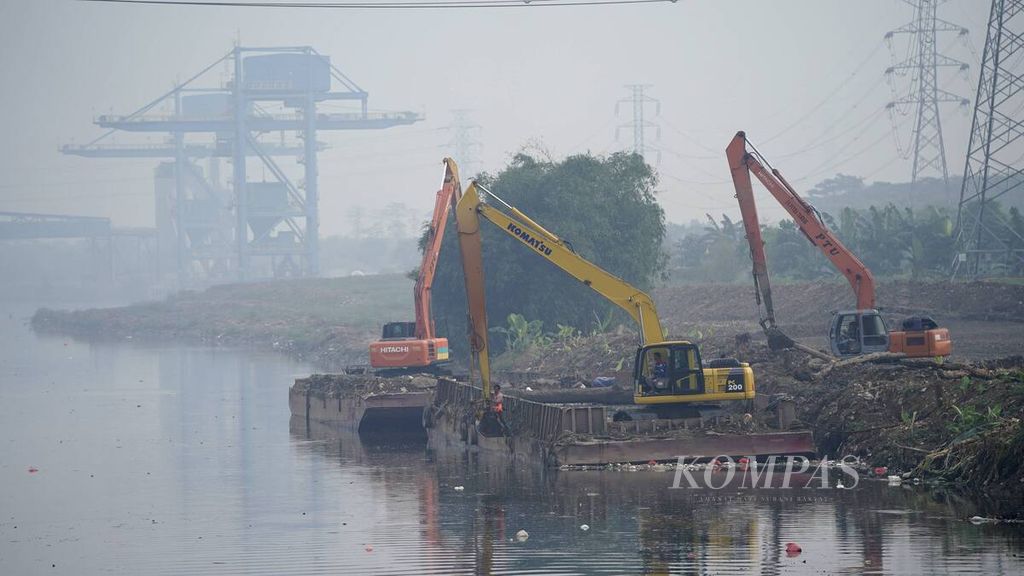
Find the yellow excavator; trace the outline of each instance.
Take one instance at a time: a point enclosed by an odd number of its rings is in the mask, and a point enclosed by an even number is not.
[[[491,390],[480,223],[481,218],[493,224],[534,253],[544,258],[627,312],[638,324],[640,341],[635,357],[633,398],[635,404],[648,406],[658,417],[674,417],[682,406],[736,400],[752,400],[756,394],[753,373],[748,364],[731,359],[717,359],[703,365],[698,345],[684,340],[666,340],[652,299],[647,294],[577,254],[569,244],[496,196],[478,183],[472,182],[456,205],[456,221],[467,296],[470,346],[474,364],[479,366],[484,400],[489,399]]]

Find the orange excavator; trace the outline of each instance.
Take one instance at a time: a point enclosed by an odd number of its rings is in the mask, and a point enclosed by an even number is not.
[[[448,339],[437,336],[431,310],[431,291],[449,213],[462,194],[456,162],[447,157],[444,161],[445,170],[441,189],[437,191],[427,244],[422,259],[414,289],[415,322],[388,322],[383,327],[381,339],[370,344],[370,366],[379,373],[397,373],[413,371],[439,371],[449,360]]]
[[[856,309],[836,312],[830,324],[829,342],[832,355],[847,357],[876,352],[904,353],[907,357],[943,357],[951,354],[952,346],[948,329],[940,328],[930,317],[913,317],[903,320],[901,330],[889,331],[882,316],[876,308],[874,279],[869,269],[831,233],[814,207],[798,195],[792,187],[746,139],[745,132],[737,133],[728,146],[726,152],[753,262],[753,275],[759,310],[764,306],[760,321],[772,350],[794,347],[813,353],[821,353],[793,341],[777,327],[765,252],[754,199],[750,173],[754,174],[790,215],[806,238],[823,253],[848,281],[856,297]]]

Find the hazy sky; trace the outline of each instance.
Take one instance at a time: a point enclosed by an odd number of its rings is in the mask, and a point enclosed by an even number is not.
[[[883,73],[893,57],[882,36],[912,19],[912,8],[899,0],[826,1],[822,0],[739,1],[683,0],[673,4],[426,11],[375,11],[110,5],[60,0],[3,0],[0,4],[0,73],[3,79],[0,113],[7,136],[0,140],[0,210],[55,212],[113,216],[117,225],[152,226],[152,160],[86,159],[59,154],[60,144],[86,142],[102,133],[91,121],[98,113],[128,114],[228,52],[237,39],[244,45],[311,45],[370,93],[370,107],[379,110],[412,110],[426,114],[424,123],[381,131],[320,133],[332,147],[320,155],[322,233],[345,233],[352,204],[368,208],[401,201],[427,217],[440,179],[440,158],[451,153],[450,109],[470,109],[481,130],[483,168],[496,171],[523,145],[535,142],[557,157],[576,152],[606,153],[632,147],[632,134],[624,128],[616,141],[616,126],[631,121],[631,108],[625,103],[616,117],[616,101],[629,95],[624,84],[643,83],[662,106],[660,116],[649,106],[649,120],[661,126],[661,139],[650,129],[649,143],[660,150],[660,198],[670,221],[684,222],[707,213],[737,213],[723,149],[738,128],[801,190],[839,172],[892,181],[909,180],[911,161],[901,158],[885,104],[894,97]],[[969,74],[943,73],[940,86],[973,99],[978,69],[977,54],[952,35],[940,37],[939,49],[972,65]],[[971,110],[947,105],[943,120],[950,173],[962,173]],[[940,16],[969,28],[975,52],[983,45],[989,1],[953,0],[940,7]],[[896,116],[903,148],[908,145],[912,115]],[[762,214],[777,218],[781,209],[762,201]],[[219,68],[205,86],[214,86],[225,77]],[[905,53],[905,37],[893,45],[899,59]],[[906,91],[906,78],[896,88]]]

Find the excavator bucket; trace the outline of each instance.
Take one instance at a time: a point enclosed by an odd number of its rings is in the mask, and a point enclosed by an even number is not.
[[[783,333],[780,329],[773,327],[765,329],[769,348],[773,351],[777,351],[794,348],[795,343],[792,338]]]

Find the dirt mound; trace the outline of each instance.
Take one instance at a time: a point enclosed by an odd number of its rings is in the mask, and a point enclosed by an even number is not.
[[[367,397],[380,394],[389,394],[433,390],[436,384],[436,378],[424,375],[413,375],[387,378],[370,375],[328,374],[314,374],[308,377],[296,380],[292,387],[294,393],[307,393],[311,396],[318,398],[326,398]]]
[[[590,335],[542,346],[535,346],[523,351],[503,354],[495,359],[492,364],[496,379],[520,387],[530,386],[535,389],[590,386],[596,378],[615,378],[615,387],[632,388],[633,366],[638,345],[638,336],[633,332],[622,327],[615,333]],[[735,330],[706,329],[679,337],[699,345],[704,362],[717,358],[727,357],[756,362],[769,358],[767,348],[738,345]]]
[[[958,283],[897,281],[878,284],[877,294],[878,307],[896,317],[914,314],[931,315],[941,322],[948,318],[1024,322],[1024,286],[981,282]],[[660,313],[673,331],[686,331],[703,324],[738,322],[756,325],[758,317],[753,285],[724,284],[713,285],[672,286],[654,290],[654,296]],[[780,322],[786,325],[825,326],[832,311],[853,308],[855,304],[854,294],[845,283],[831,282],[780,284],[773,287],[776,314]]]
[[[750,362],[754,371],[759,399],[758,422],[771,423],[770,407],[785,399],[794,402],[797,419],[789,428],[812,430],[819,455],[835,458],[852,454],[869,465],[1014,496],[1024,495],[1020,476],[1024,442],[1024,357],[1018,356],[983,362],[965,363],[905,359],[886,354],[834,362],[819,359],[797,351],[772,352],[761,342],[744,341],[723,333],[699,340],[706,360],[723,354]],[[618,386],[627,387],[631,384],[635,337],[629,334],[583,338],[571,346],[538,348],[503,359],[523,379],[519,385],[574,386],[598,376],[614,376]]]
[[[1020,422],[1024,419],[1024,358],[1019,356],[975,364],[937,363],[927,360],[901,360],[883,355],[877,362],[839,363],[831,366],[795,351],[774,355],[764,352],[754,362],[760,396],[793,398],[797,407],[798,426],[813,430],[819,453],[833,457],[855,455],[874,466],[886,466],[891,470],[951,482],[974,489],[1020,496],[1024,491],[1020,478],[1024,436]]]
[[[495,359],[494,367],[496,379],[523,387],[528,385],[534,388],[558,388],[577,387],[581,384],[589,386],[594,379],[601,376],[614,378],[617,386],[632,388],[632,369],[637,343],[636,334],[624,329],[616,333],[577,337],[543,346],[535,346],[521,352],[504,354]]]

